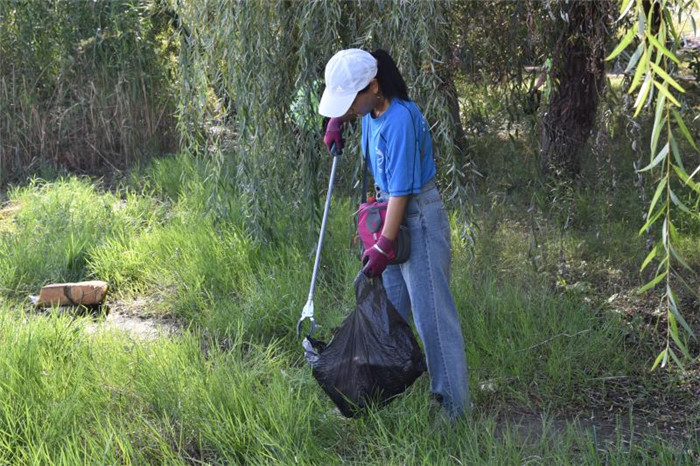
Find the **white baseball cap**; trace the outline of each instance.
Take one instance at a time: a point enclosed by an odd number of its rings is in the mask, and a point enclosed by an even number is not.
[[[328,62],[325,69],[325,78],[326,86],[319,105],[318,110],[321,115],[329,117],[338,117],[343,115],[348,111],[358,92],[365,88],[377,74],[377,60],[369,53],[360,49],[348,49],[337,52]]]

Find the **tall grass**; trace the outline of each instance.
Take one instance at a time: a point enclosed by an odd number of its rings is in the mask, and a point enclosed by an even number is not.
[[[85,322],[56,317],[35,320],[16,329],[16,319],[4,312],[0,329],[0,340],[9,347],[0,357],[2,372],[0,415],[0,461],[13,464],[44,463],[78,464],[183,462],[196,459],[238,462],[245,458],[257,463],[271,457],[284,462],[292,459],[294,454],[304,454],[313,443],[306,441],[312,434],[306,417],[319,400],[316,396],[306,396],[310,382],[302,377],[298,369],[285,374],[286,358],[274,344],[263,347],[244,345],[240,339],[230,342],[225,352],[215,346],[205,354],[201,351],[200,339],[190,334],[176,340],[163,340],[149,344],[128,344],[117,334],[103,332],[86,339],[83,330]]]
[[[155,1],[59,1],[46,2],[0,2],[0,113],[3,117],[0,127],[0,185],[28,174],[48,174],[63,170],[95,172],[99,169],[119,170],[142,158],[173,148],[172,119],[173,105],[170,77],[172,48],[170,24]]]
[[[5,349],[0,355],[0,462],[12,464],[193,464],[298,464],[518,464],[524,462],[594,464],[648,464],[655,463],[693,464],[697,459],[697,438],[679,444],[640,434],[631,442],[613,435],[602,438],[575,420],[555,422],[547,416],[521,427],[501,421],[495,414],[483,413],[453,425],[444,422],[427,404],[427,382],[423,377],[408,393],[383,410],[349,422],[335,413],[303,365],[297,365],[298,351],[283,350],[279,343],[249,344],[239,336],[224,343],[193,334],[150,342],[131,342],[115,332],[97,332],[87,338],[83,332],[86,321],[53,316],[22,321],[4,308],[0,320],[0,341]],[[616,428],[622,428],[627,421],[619,420]]]
[[[50,279],[103,278],[113,284],[111,300],[142,295],[153,299],[142,312],[174,315],[187,327],[180,336],[141,343],[115,331],[85,332],[88,319],[26,313],[25,306],[0,304],[0,406],[0,463],[326,464],[480,464],[543,463],[610,464],[670,462],[692,464],[697,461],[698,441],[655,432],[632,398],[627,406],[614,405],[622,417],[593,429],[582,416],[608,408],[607,393],[616,393],[611,381],[628,380],[627,390],[674,390],[675,380],[663,381],[648,373],[653,341],[646,339],[644,331],[612,312],[598,293],[607,289],[610,264],[624,267],[625,218],[608,227],[610,246],[598,250],[594,232],[609,217],[596,215],[565,230],[535,203],[532,216],[520,206],[530,199],[519,190],[489,191],[474,199],[479,227],[475,248],[461,242],[454,223],[453,289],[465,335],[472,391],[477,409],[472,417],[451,426],[429,402],[429,380],[423,376],[407,393],[382,410],[350,422],[340,417],[309,374],[294,328],[307,296],[314,249],[307,225],[280,220],[287,234],[284,242],[270,243],[255,234],[235,193],[226,200],[228,211],[217,210],[208,202],[211,195],[225,196],[196,159],[179,156],[155,161],[114,192],[104,191],[86,179],[70,178],[51,183],[37,181],[10,192],[10,211],[0,216],[0,297],[16,298]],[[326,339],[355,304],[351,284],[360,264],[350,245],[353,204],[338,197],[333,203],[315,301],[320,337]],[[691,414],[678,428],[695,431],[698,419]],[[490,157],[509,157],[507,149]],[[578,267],[561,268],[562,259]]]
[[[157,222],[164,213],[154,199],[125,191],[122,198],[109,193],[101,193],[88,179],[68,178],[49,183],[36,179],[26,186],[12,190],[8,195],[10,205],[18,208],[16,215],[4,219],[6,226],[0,233],[0,282],[4,292],[11,291],[14,296],[25,296],[50,281],[74,281],[94,277],[86,264],[91,250],[99,249],[107,238],[128,236]]]

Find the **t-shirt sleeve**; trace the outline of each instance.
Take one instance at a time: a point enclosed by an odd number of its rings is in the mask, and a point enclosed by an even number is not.
[[[416,133],[409,111],[401,112],[387,125],[385,134],[386,154],[386,172],[388,184],[388,191],[391,196],[400,196],[419,193],[421,186],[421,168],[416,145]]]

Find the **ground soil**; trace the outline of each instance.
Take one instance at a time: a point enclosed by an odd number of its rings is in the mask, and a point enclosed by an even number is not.
[[[144,299],[137,299],[127,300],[115,300],[107,303],[107,312],[94,317],[94,321],[87,326],[87,331],[91,333],[95,332],[116,330],[123,332],[126,336],[138,340],[153,340],[159,338],[176,336],[181,334],[181,326],[177,320],[165,317],[155,316],[148,312],[149,302]]]

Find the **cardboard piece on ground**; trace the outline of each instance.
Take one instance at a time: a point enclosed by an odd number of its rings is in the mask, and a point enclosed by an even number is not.
[[[108,283],[103,281],[89,281],[73,283],[65,283],[51,284],[43,287],[36,303],[37,307],[70,306],[81,305],[88,306],[102,304],[105,298],[108,290]]]

